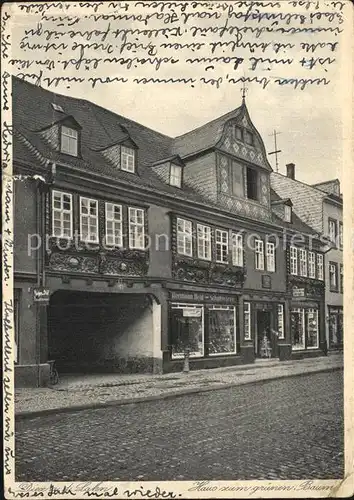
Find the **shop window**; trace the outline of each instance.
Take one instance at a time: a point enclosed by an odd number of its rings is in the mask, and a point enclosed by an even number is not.
[[[197,227],[197,232],[198,254],[198,258],[207,260],[211,260],[211,229],[210,227],[198,224]]]
[[[278,339],[284,339],[284,308],[283,304],[278,304],[277,308],[278,324]]]
[[[318,309],[308,309],[306,312],[307,321],[306,338],[306,348],[318,348],[318,337],[319,333],[318,316]]]
[[[298,273],[298,265],[297,248],[292,246],[290,248],[290,271],[291,275],[297,275]]]
[[[308,253],[308,270],[309,278],[315,278],[316,276],[315,256],[315,253],[310,251]]]
[[[230,306],[214,306],[209,308],[209,355],[233,354],[236,353],[236,335],[235,308]]]
[[[61,152],[73,156],[78,156],[78,131],[72,128],[67,127],[62,125],[61,130]]]
[[[307,253],[306,249],[301,249],[303,248],[299,249],[299,256],[300,272],[300,276],[307,277]]]
[[[292,345],[294,350],[301,349],[305,349],[305,320],[304,309],[300,308],[295,308],[291,310],[291,325]]]
[[[341,309],[335,309],[329,308],[329,315],[328,319],[329,323],[329,343],[331,348],[338,347],[342,345],[343,341],[343,313]]]
[[[246,340],[250,340],[251,338],[251,306],[250,302],[244,302],[244,339]]]
[[[128,172],[133,173],[135,172],[135,151],[134,149],[123,146],[122,145],[121,152],[121,169]]]
[[[317,254],[317,279],[322,280],[324,279],[324,274],[323,269],[324,271],[323,259],[323,255],[321,254]]]
[[[192,244],[192,222],[188,220],[177,218],[177,252],[182,255],[191,256],[193,251]]]
[[[275,264],[275,244],[273,243],[267,242],[266,245],[266,249],[267,271],[271,272],[275,272],[276,269]]]
[[[337,263],[330,262],[329,265],[329,279],[330,291],[333,292],[337,292],[338,290],[338,270]]]
[[[215,234],[216,256],[216,262],[221,263],[227,263],[228,259],[228,232],[222,230],[216,229]]]
[[[145,239],[144,216],[144,210],[142,209],[129,207],[129,247],[132,249],[138,249],[145,250]]]
[[[204,308],[200,305],[173,303],[171,309],[171,331],[173,336],[171,340],[172,348],[172,359],[183,358],[186,347],[190,348],[190,357],[200,357],[204,355]]]
[[[82,240],[87,242],[98,243],[98,204],[97,200],[95,200],[83,197],[80,197],[80,235]]]
[[[72,194],[59,191],[52,191],[52,235],[61,238],[72,238],[73,232],[73,213]]]
[[[258,172],[255,170],[247,166],[246,173],[247,194],[247,198],[253,200],[257,201],[258,199]]]
[[[242,234],[238,233],[232,233],[232,262],[234,266],[243,266],[243,238]]]
[[[255,266],[256,270],[264,270],[264,242],[261,240],[256,239],[255,242]]]

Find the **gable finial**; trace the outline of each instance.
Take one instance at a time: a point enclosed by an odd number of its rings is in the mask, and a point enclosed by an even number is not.
[[[242,81],[243,82],[241,90],[242,94],[242,101],[243,105],[245,103],[246,93],[248,92],[248,88],[247,88],[245,83],[245,79],[243,76]]]

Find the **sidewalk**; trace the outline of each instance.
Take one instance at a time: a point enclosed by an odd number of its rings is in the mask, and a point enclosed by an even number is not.
[[[205,370],[193,371],[187,374],[179,373],[160,375],[127,375],[115,374],[63,376],[58,384],[52,388],[16,389],[15,394],[15,415],[19,418],[84,409],[149,401],[182,395],[227,388],[247,384],[264,382],[276,379],[313,373],[343,369],[343,358],[342,353],[336,353],[325,357],[280,362],[279,360],[257,360],[255,364]]]

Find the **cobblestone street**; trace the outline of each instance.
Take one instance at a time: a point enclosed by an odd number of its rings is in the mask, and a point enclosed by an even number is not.
[[[16,422],[16,479],[20,481],[181,480],[206,479],[214,480],[267,479],[339,478],[343,476],[343,374],[338,372],[320,373],[248,386],[242,386],[164,400],[24,419]]]

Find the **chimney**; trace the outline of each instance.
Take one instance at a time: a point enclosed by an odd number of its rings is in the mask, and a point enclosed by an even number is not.
[[[295,178],[295,164],[293,163],[288,163],[290,164],[286,164],[287,173],[287,177],[294,180]]]

